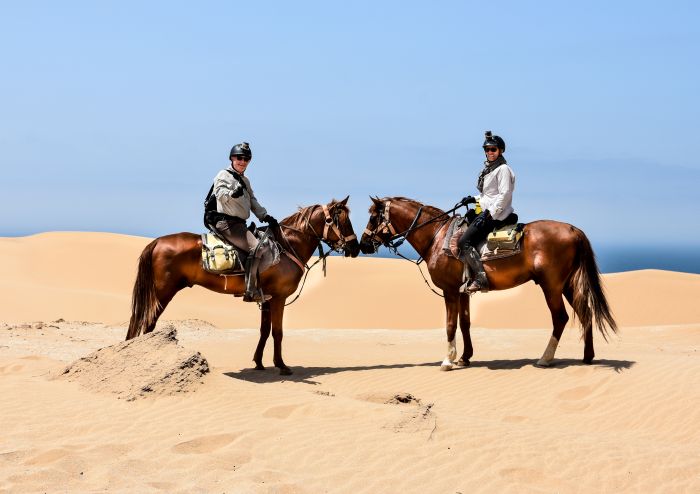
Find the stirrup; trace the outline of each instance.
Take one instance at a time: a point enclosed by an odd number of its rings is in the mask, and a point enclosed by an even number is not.
[[[263,303],[268,301],[273,297],[267,294],[263,294],[259,289],[253,292],[246,291],[243,296],[243,301],[248,302],[256,302]]]

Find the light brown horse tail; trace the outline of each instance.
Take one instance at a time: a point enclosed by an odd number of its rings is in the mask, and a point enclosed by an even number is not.
[[[601,282],[600,274],[592,247],[586,235],[580,229],[575,229],[578,239],[577,259],[575,271],[568,281],[573,297],[573,308],[575,313],[579,318],[582,328],[582,337],[585,337],[586,332],[593,329],[593,321],[607,342],[608,339],[608,327],[613,333],[617,333],[617,326],[606,298]]]
[[[159,239],[156,239],[145,247],[139,258],[137,276],[132,295],[132,311],[127,334],[125,339],[127,340],[137,337],[153,324],[156,319],[160,309],[160,303],[156,295],[155,283],[153,271],[153,251]]]

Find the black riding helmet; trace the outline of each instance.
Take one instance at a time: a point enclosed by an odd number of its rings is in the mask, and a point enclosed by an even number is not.
[[[252,154],[249,143],[243,142],[233,146],[230,152],[229,159],[235,156],[242,156],[248,158],[249,160],[252,158]]]
[[[506,146],[505,141],[499,136],[494,136],[490,130],[485,132],[485,140],[482,147],[484,148],[494,146],[501,150],[502,153],[505,152]]]

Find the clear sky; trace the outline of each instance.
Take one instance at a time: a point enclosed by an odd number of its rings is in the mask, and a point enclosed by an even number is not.
[[[506,157],[517,175],[514,205],[523,222],[544,218],[567,221],[585,230],[595,245],[646,242],[661,245],[680,239],[700,245],[700,162],[696,148],[700,131],[700,31],[698,2],[407,2],[232,2],[30,1],[0,3],[0,211],[0,236],[14,236],[50,230],[106,231],[152,236],[181,231],[201,231],[202,202],[215,174],[226,165],[229,147],[243,140],[251,142],[254,158],[248,173],[260,202],[281,219],[299,207],[349,195],[356,231],[365,228],[370,194],[407,196],[446,209],[465,195],[476,193],[475,182],[483,160],[481,148],[484,130],[491,129],[507,141]]]

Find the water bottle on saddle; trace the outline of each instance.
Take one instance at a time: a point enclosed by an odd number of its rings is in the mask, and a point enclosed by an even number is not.
[[[488,282],[481,258],[477,248],[493,230],[507,224],[517,223],[517,219],[512,206],[512,196],[515,185],[515,175],[503,156],[506,148],[504,140],[490,131],[486,131],[483,146],[486,160],[477,181],[477,188],[480,193],[477,197],[469,196],[463,198],[461,204],[466,206],[470,204],[477,204],[477,210],[469,215],[469,226],[459,240],[460,258],[470,269],[470,277],[459,291],[471,293],[488,290]]]
[[[248,230],[246,222],[252,211],[258,219],[273,227],[277,227],[277,220],[268,214],[266,209],[260,204],[255,196],[249,180],[244,174],[252,159],[252,153],[248,142],[243,142],[232,147],[229,157],[232,166],[219,172],[216,177],[205,202],[204,225],[214,231],[230,243],[247,254],[245,262],[246,289],[242,300],[249,301],[263,302],[270,299],[270,295],[264,295],[258,287],[258,268],[262,252],[258,247],[258,239]]]

